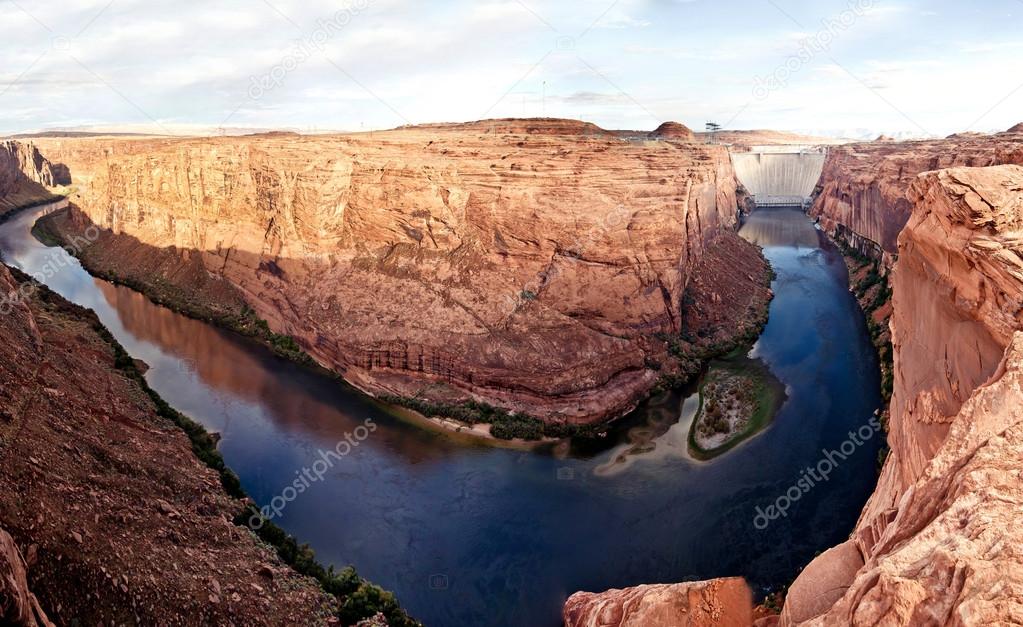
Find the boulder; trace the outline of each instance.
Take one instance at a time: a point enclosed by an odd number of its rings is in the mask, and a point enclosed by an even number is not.
[[[563,616],[566,627],[684,627],[705,625],[747,627],[753,623],[752,593],[743,578],[725,578],[707,581],[673,584],[647,585],[624,589],[614,589],[599,593],[577,592],[568,599],[563,610]]]

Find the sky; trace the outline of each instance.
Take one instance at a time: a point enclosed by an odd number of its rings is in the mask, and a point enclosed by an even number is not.
[[[416,123],[465,121],[499,117],[566,117],[592,121],[605,128],[650,129],[671,119],[701,130],[709,120],[729,129],[768,128],[837,136],[941,136],[960,131],[1001,131],[1023,120],[1023,0],[950,1],[898,0],[413,0],[0,0],[0,134],[59,128],[120,128],[161,132],[212,132],[240,128],[283,128],[307,132],[372,130]]]

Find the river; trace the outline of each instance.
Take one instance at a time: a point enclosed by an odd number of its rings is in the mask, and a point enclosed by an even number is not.
[[[395,592],[405,608],[428,626],[509,625],[531,627],[560,625],[560,607],[570,592],[743,574],[758,588],[787,585],[814,554],[845,539],[876,482],[875,465],[881,435],[849,447],[849,431],[865,426],[880,402],[878,366],[839,253],[799,210],[773,209],[754,212],[741,235],[762,245],[777,274],[769,322],[754,351],[787,387],[788,398],[770,428],[711,463],[698,463],[686,457],[685,438],[693,403],[682,394],[666,394],[647,403],[615,427],[600,445],[566,446],[538,452],[488,446],[411,425],[346,387],[274,356],[260,346],[152,303],[134,291],[93,278],[61,249],[46,248],[29,234],[36,217],[45,209],[28,210],[0,226],[0,249],[6,262],[30,273],[58,268],[45,281],[58,294],[92,309],[133,356],[147,363],[147,380],[172,405],[221,435],[224,458],[259,505],[287,502],[276,522],[303,542],[309,543],[321,561],[339,566],[353,564],[367,578]],[[346,452],[300,495],[286,490],[326,449]],[[828,479],[802,491],[797,484],[808,466],[819,467],[831,452]],[[784,516],[756,517],[770,505],[788,505]]]

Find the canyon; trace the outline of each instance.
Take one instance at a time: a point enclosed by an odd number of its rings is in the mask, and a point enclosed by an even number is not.
[[[906,191],[920,173],[955,167],[983,167],[1002,164],[1023,164],[1023,151],[1018,132],[1010,129],[1004,133],[992,135],[974,134],[955,135],[945,139],[898,142],[884,141],[849,144],[830,148],[816,192],[816,200],[809,212],[830,235],[865,253],[882,258],[887,268],[892,265],[898,252],[898,237],[911,216],[912,205]]]
[[[70,184],[70,175],[65,166],[55,165],[43,157],[37,148],[33,145],[10,140],[0,142],[0,219],[9,212],[22,207],[48,201],[57,196],[49,190]]]
[[[73,215],[64,225],[70,238],[94,223],[104,230],[103,241],[81,257],[93,269],[139,286],[169,302],[184,300],[197,315],[211,318],[237,316],[250,307],[274,332],[292,337],[316,361],[370,394],[448,405],[472,401],[555,424],[584,425],[620,416],[636,405],[676,365],[660,335],[678,335],[682,295],[709,241],[737,226],[737,186],[726,147],[693,142],[691,132],[669,125],[653,135],[667,139],[626,140],[591,125],[561,120],[500,120],[458,125],[437,125],[358,135],[309,137],[277,134],[238,138],[172,139],[37,139],[39,149],[74,172]]]
[[[1006,624],[1019,622],[1023,613],[1018,528],[1014,520],[1023,499],[1018,484],[1021,455],[1020,349],[1023,345],[1023,169],[1016,164],[1023,163],[1023,133],[1016,127],[996,136],[970,134],[930,141],[857,144],[831,148],[810,214],[835,238],[881,261],[892,273],[891,335],[894,348],[894,387],[888,427],[889,453],[876,488],[848,540],[814,559],[789,587],[781,615],[759,619],[757,625]],[[625,625],[633,607],[644,606],[643,592],[612,590],[597,596],[572,596],[566,605],[566,625]],[[645,624],[687,624],[677,611]],[[579,608],[580,603],[606,608],[597,616]],[[741,615],[748,610],[740,605],[729,610]]]
[[[54,236],[67,242],[98,225],[101,235],[79,253],[84,264],[202,319],[221,320],[253,315],[363,392],[440,404],[478,403],[557,425],[600,424],[628,413],[668,378],[687,374],[665,337],[699,335],[696,347],[727,342],[729,337],[706,337],[722,327],[722,309],[752,312],[771,298],[750,247],[733,235],[750,204],[725,145],[707,144],[679,124],[640,137],[563,120],[499,120],[340,136],[267,135],[236,138],[39,138],[32,147],[7,141],[0,153],[0,192],[70,186],[71,209],[47,219]],[[829,147],[809,213],[830,236],[882,264],[893,291],[890,313],[894,388],[888,415],[888,454],[875,489],[847,540],[811,561],[790,586],[780,615],[755,614],[752,594],[739,578],[572,594],[563,608],[566,625],[784,624],[973,624],[1023,621],[1018,484],[1023,448],[1023,134],[1015,128],[1005,133],[909,142],[880,141]],[[128,508],[113,488],[90,493],[85,469],[66,488],[86,524],[72,532],[50,506],[41,460],[83,465],[88,458],[59,434],[116,423],[140,432],[123,443],[131,454],[88,441],[104,468],[158,446],[174,452],[153,462],[154,484],[130,485],[148,495],[164,494],[180,536],[165,548],[159,530],[149,552],[204,551],[194,564],[227,558],[224,577],[245,595],[238,611],[255,612],[262,602],[252,565],[266,563],[290,584],[281,611],[326,616],[335,602],[224,519],[236,508],[211,471],[191,456],[187,437],[157,414],[137,384],[116,374],[115,352],[97,335],[87,315],[44,293],[18,305],[4,331],[3,445],[24,447],[4,458],[6,476],[34,480],[10,486],[38,509],[4,512],[0,522],[27,555],[5,550],[0,572],[30,572],[17,596],[19,617],[35,606],[87,616],[97,601],[67,600],[53,587],[62,569],[87,565],[98,595],[125,595],[87,558],[102,539],[89,522]],[[28,364],[95,376],[53,391]],[[167,571],[158,580],[177,594],[193,596],[198,574]],[[709,271],[723,250],[753,269],[742,278]],[[213,547],[197,536],[204,516],[224,523]],[[85,406],[89,390],[106,389],[109,408],[100,416]],[[187,606],[196,616],[219,616],[225,608],[208,598]],[[9,294],[28,279],[0,268],[0,283]],[[154,525],[154,517],[125,515],[134,525]],[[144,583],[135,605],[152,604]],[[130,562],[104,568],[132,574]],[[733,323],[748,334],[748,314]],[[124,608],[132,601],[96,596]]]

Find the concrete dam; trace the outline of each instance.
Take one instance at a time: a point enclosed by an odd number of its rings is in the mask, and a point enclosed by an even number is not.
[[[779,206],[806,206],[821,175],[826,157],[826,150],[817,147],[797,146],[773,147],[755,147],[747,152],[732,152],[731,159],[738,179],[752,196],[758,207]]]

